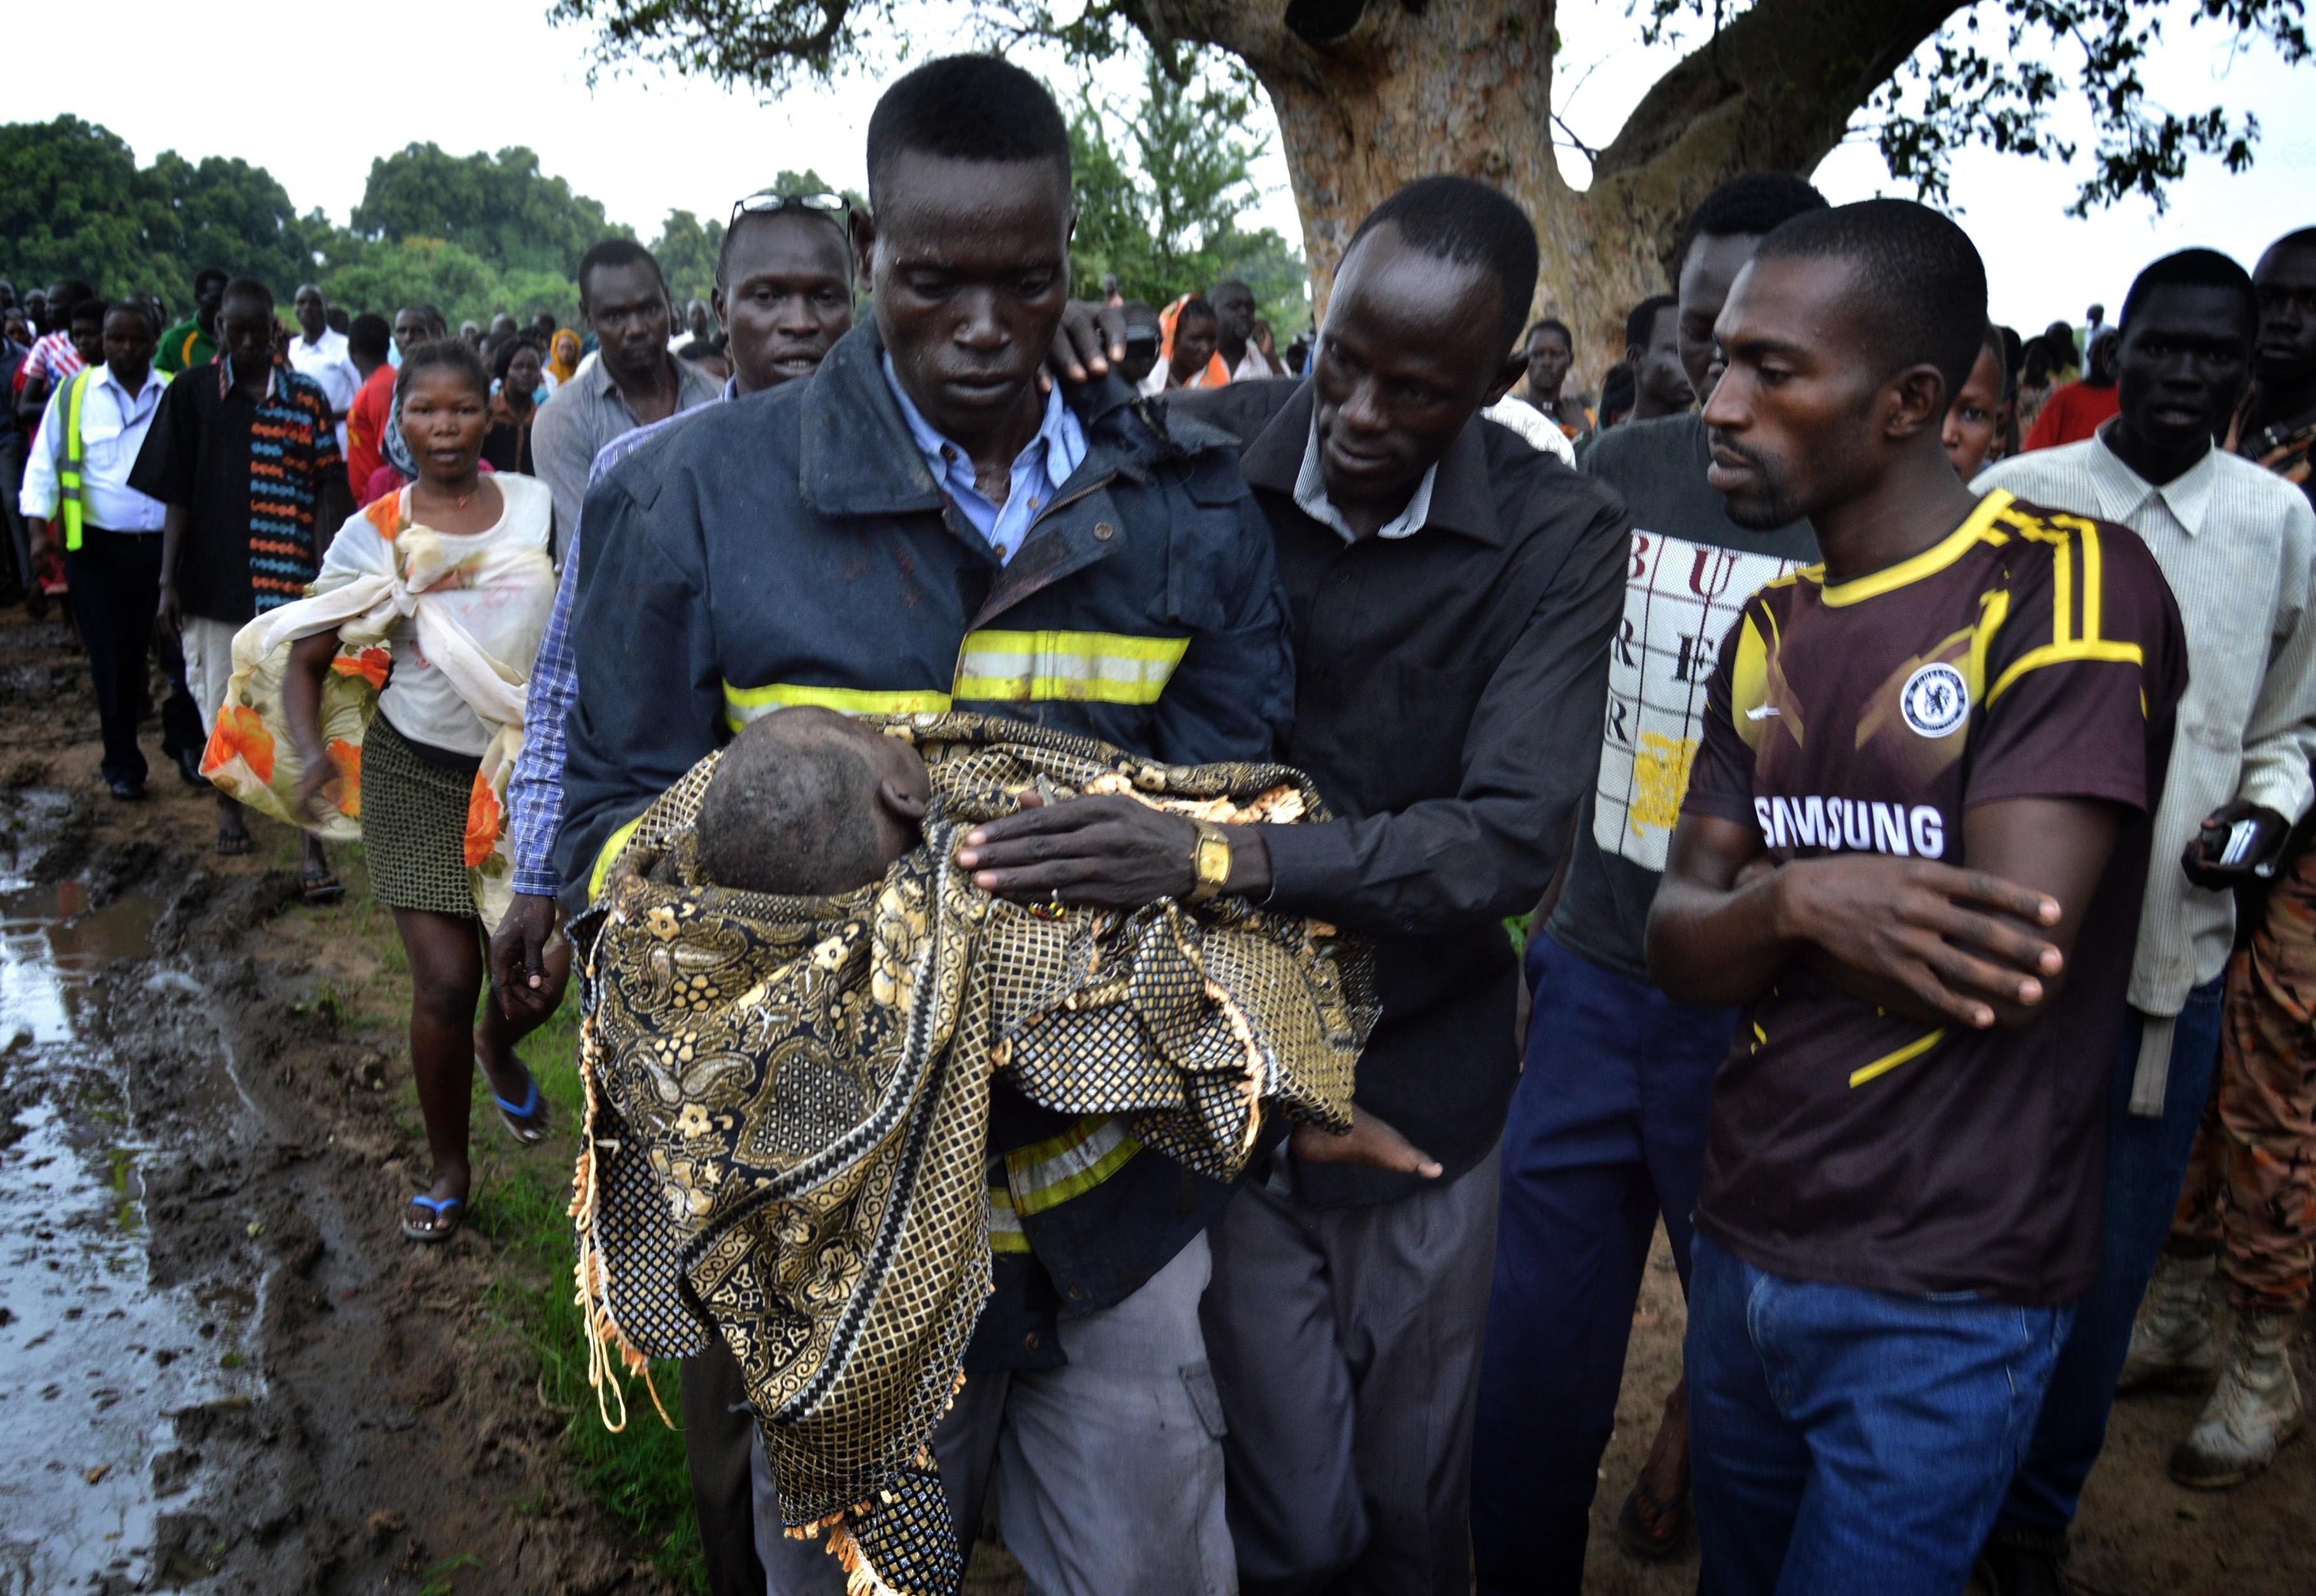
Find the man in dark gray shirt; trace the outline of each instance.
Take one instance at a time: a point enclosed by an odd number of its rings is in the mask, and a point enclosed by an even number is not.
[[[1633,1310],[1658,1217],[1662,1217],[1684,1283],[1688,1272],[1689,1216],[1701,1181],[1711,1081],[1728,1048],[1732,1012],[1674,1003],[1650,982],[1643,950],[1645,925],[1686,788],[1720,641],[1760,584],[1817,556],[1805,523],[1759,533],[1736,527],[1706,479],[1707,438],[1694,410],[1599,432],[1582,452],[1583,468],[1622,495],[1634,518],[1622,617],[1613,642],[1598,778],[1581,814],[1559,893],[1529,941],[1527,972],[1534,1003],[1526,1058],[1504,1133],[1499,1231],[1474,1443],[1473,1532],[1482,1595],[1580,1591],[1590,1506],[1613,1421]],[[1685,225],[1679,259],[1678,333],[1681,361],[1698,397],[1709,396],[1722,367],[1711,332],[1733,281],[1767,231],[1827,201],[1800,178],[1762,172],[1733,179],[1706,198]],[[1650,1459],[1619,1516],[1620,1539],[1642,1556],[1669,1556],[1686,1540],[1688,1480],[1685,1402],[1675,1389]]]
[[[536,473],[553,493],[557,525],[565,539],[576,525],[595,457],[603,446],[626,432],[723,397],[724,379],[667,352],[670,316],[664,280],[654,255],[632,240],[613,238],[599,243],[584,254],[576,272],[583,317],[600,341],[596,363],[562,384],[539,410],[530,438]]]

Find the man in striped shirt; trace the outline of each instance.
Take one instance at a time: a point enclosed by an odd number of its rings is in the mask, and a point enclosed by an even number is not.
[[[2252,281],[2238,263],[2210,250],[2187,250],[2154,263],[2134,282],[2120,317],[2120,413],[2089,440],[1998,463],[1974,485],[2131,527],[2146,542],[2175,593],[2194,662],[2153,847],[2110,1107],[2100,1277],[2078,1310],[2026,1458],[2011,1485],[1987,1554],[2000,1591],[2055,1592],[2080,1492],[2100,1450],[2117,1381],[2175,1373],[2189,1353],[2181,1333],[2202,1284],[2178,1261],[2166,1261],[2149,1301],[2149,1325],[2135,1346],[2132,1323],[2169,1229],[2218,1054],[2223,969],[2234,931],[2233,889],[2269,865],[2311,798],[2310,757],[2316,750],[2316,513],[2296,488],[2214,444],[2246,391],[2258,315]]]
[[[73,313],[81,304],[96,299],[88,283],[67,279],[52,288],[45,298],[44,334],[34,343],[13,378],[14,403],[27,431],[36,426],[47,398],[54,389],[91,364],[76,346],[70,329]]]

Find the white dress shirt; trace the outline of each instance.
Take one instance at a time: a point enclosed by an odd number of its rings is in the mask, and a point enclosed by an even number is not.
[[[342,457],[347,446],[344,419],[363,380],[351,361],[347,336],[325,326],[319,339],[309,343],[302,333],[290,339],[288,354],[294,370],[315,380],[323,389],[338,421],[336,430]]]
[[[1355,532],[1330,496],[1325,486],[1315,413],[1292,497],[1308,516],[1336,531],[1347,544],[1358,541]],[[1407,538],[1421,531],[1427,522],[1439,468],[1437,462],[1424,473],[1404,509],[1374,533],[1378,539],[1394,539]]]
[[[2234,931],[2234,895],[2194,887],[2178,862],[2209,812],[2237,798],[2296,820],[2312,802],[2311,756],[2316,753],[2316,515],[2299,489],[2252,462],[2214,447],[2196,467],[2160,487],[2141,477],[2107,447],[2103,430],[2089,441],[2014,457],[1987,468],[1972,486],[1981,492],[2000,486],[2029,503],[2126,525],[2144,540],[2169,581],[2182,616],[2190,673],[2158,815],[2129,994],[2130,1003],[2148,1017],[2132,1105],[2136,1114],[2160,1116],[2174,1020],[2191,988],[2217,977],[2226,966]]]
[[[93,369],[82,415],[84,518],[86,526],[120,532],[159,531],[165,510],[160,502],[127,486],[127,478],[138,456],[170,377],[148,369],[142,388],[133,395],[124,389],[107,364]],[[40,430],[28,453],[20,496],[19,511],[25,516],[54,521],[60,501],[59,477],[65,458],[67,428],[63,406],[73,384],[66,382],[49,396]]]

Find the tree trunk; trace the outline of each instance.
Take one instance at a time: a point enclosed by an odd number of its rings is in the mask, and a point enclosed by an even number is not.
[[[1298,0],[1292,5],[1228,0],[1145,0],[1145,22],[1154,40],[1215,45],[1243,58],[1267,89],[1278,116],[1320,314],[1333,274],[1358,222],[1403,183],[1431,173],[1453,172],[1494,183],[1524,206],[1537,229],[1542,267],[1530,317],[1557,314],[1574,329],[1580,370],[1589,382],[1623,354],[1625,312],[1642,299],[1670,289],[1667,258],[1682,216],[1720,181],[1746,168],[1776,167],[1807,174],[1835,144],[1857,107],[1963,0],[1761,0],[1695,50],[1652,88],[1598,162],[1591,188],[1580,192],[1563,179],[1554,152],[1551,98],[1555,5],[1547,0]]]

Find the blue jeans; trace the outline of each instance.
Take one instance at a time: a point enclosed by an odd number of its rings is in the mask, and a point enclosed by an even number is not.
[[[1524,1067],[1510,1105],[1502,1153],[1501,1199],[1474,1443],[1472,1531],[1481,1596],[1575,1596],[1581,1587],[1590,1509],[1614,1421],[1634,1310],[1656,1222],[1661,1215],[1683,1279],[1689,1270],[1690,1217],[1701,1180],[1712,1079],[1729,1050],[1733,1012],[1678,1004],[1655,989],[1537,935],[1527,959],[1535,1002]]]
[[[2029,1435],[2072,1309],[2002,1305],[1967,1293],[1911,1297],[1790,1279],[1751,1267],[1701,1234],[1695,1238],[1686,1349],[1696,1514],[1702,1544],[1701,1596],[1953,1595],[1961,1590]]]
[[[2162,1118],[2133,1118],[2128,1106],[2142,1033],[2142,1021],[2134,1012],[2119,1044],[2110,1095],[2099,1273],[2089,1295],[2078,1306],[2074,1324],[2052,1379],[2031,1445],[2004,1502],[1995,1528],[2001,1533],[2037,1538],[2064,1537],[2074,1517],[2081,1490],[2099,1454],[2137,1309],[2167,1236],[2212,1082],[2220,1040],[2223,977],[2191,991],[2175,1026]]]

